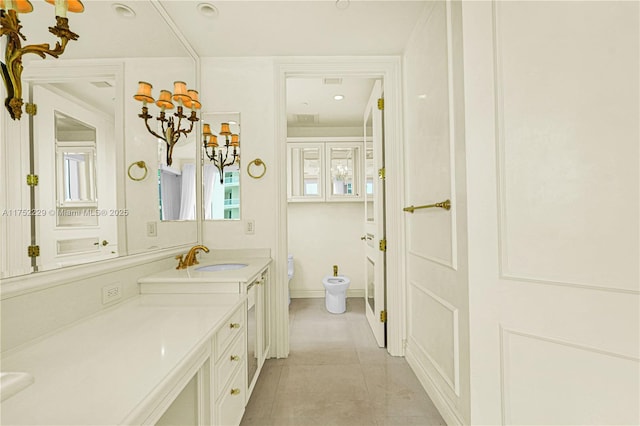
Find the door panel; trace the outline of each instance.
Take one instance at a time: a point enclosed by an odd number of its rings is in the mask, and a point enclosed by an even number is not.
[[[117,216],[114,187],[107,178],[115,169],[115,156],[113,146],[113,124],[101,114],[84,107],[80,102],[76,102],[42,86],[34,85],[33,94],[38,106],[38,113],[34,117],[34,150],[36,154],[35,169],[40,178],[36,191],[36,209],[47,213],[38,217],[36,237],[40,248],[40,255],[37,259],[40,271],[118,256],[117,233]],[[84,207],[82,203],[64,200],[64,174],[65,162],[62,156],[67,150],[74,157],[84,154],[92,158],[83,168],[94,168],[95,178],[88,179],[95,202]],[[75,120],[95,130],[95,146],[91,149],[73,147],[74,142],[69,142],[70,146],[56,149],[56,140],[62,136]],[[64,206],[71,206],[72,210],[63,210]],[[62,125],[57,121],[63,116]],[[74,139],[73,135],[63,139]]]
[[[407,271],[407,341],[406,358],[448,424],[469,424],[470,377],[469,368],[468,276],[467,271],[466,216],[464,206],[466,191],[464,144],[464,125],[460,55],[461,19],[459,2],[435,2],[420,20],[419,28],[405,53],[407,121],[404,180],[406,204],[416,206],[429,205],[450,199],[451,209],[427,208],[405,213],[406,241],[405,252]]]
[[[378,99],[382,99],[382,83],[379,79],[374,85],[364,116],[365,152],[365,192],[365,210],[364,225],[365,235],[362,240],[365,244],[365,261],[364,265],[367,282],[365,288],[365,300],[366,316],[377,342],[380,347],[385,347],[385,324],[381,319],[381,312],[385,311],[385,262],[384,251],[380,250],[379,242],[385,238],[384,227],[384,180],[377,177],[378,170],[384,169],[383,113],[378,107]]]
[[[471,360],[474,394],[471,403],[472,424],[640,424],[640,380],[639,155],[639,6],[638,2],[507,2],[463,4],[466,79],[465,84],[469,221]]]

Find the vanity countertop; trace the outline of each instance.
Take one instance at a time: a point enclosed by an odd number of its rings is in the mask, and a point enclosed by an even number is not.
[[[172,283],[247,283],[271,263],[271,257],[240,257],[236,256],[222,257],[203,254],[198,254],[199,264],[180,270],[174,268],[147,276],[137,280],[141,284]],[[248,265],[240,269],[213,271],[215,272],[199,271],[197,269],[208,265],[229,264],[239,264],[239,263]]]
[[[231,313],[243,303],[245,296],[240,294],[210,295],[141,295],[125,301],[112,308],[26,346],[3,354],[2,371],[16,371],[30,373],[35,383],[1,403],[1,424],[64,425],[130,424],[143,422],[173,388],[178,377],[187,373],[210,348],[208,341]]]

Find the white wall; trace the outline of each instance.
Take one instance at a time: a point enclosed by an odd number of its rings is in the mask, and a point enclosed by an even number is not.
[[[351,281],[348,297],[364,296],[365,281],[364,258],[364,245],[360,239],[363,233],[364,206],[362,202],[306,203],[288,203],[288,227],[289,253],[294,256],[295,275],[290,284],[291,297],[324,297],[323,276],[332,274],[332,265],[338,265],[340,274],[349,277]]]

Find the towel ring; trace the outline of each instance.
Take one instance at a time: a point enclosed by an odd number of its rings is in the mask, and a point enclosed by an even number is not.
[[[256,158],[256,159],[250,162],[247,167],[247,172],[249,176],[255,179],[259,179],[263,177],[265,174],[267,170],[267,166],[266,165],[260,158]],[[252,174],[250,169],[252,164],[255,164],[255,166],[262,166],[263,168],[262,173],[258,175],[256,175]]]
[[[131,164],[128,169],[128,176],[131,180],[136,181],[141,181],[145,179],[148,173],[148,170],[145,162],[143,161],[139,161]],[[133,166],[136,166],[143,169],[144,171],[142,177],[137,178],[133,176],[132,177],[131,170]]]

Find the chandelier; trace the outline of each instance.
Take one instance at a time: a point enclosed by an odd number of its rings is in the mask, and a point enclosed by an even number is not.
[[[203,126],[203,141],[205,153],[219,171],[220,181],[222,185],[224,178],[223,171],[225,167],[230,166],[239,161],[239,156],[238,152],[239,144],[239,134],[231,134],[229,123],[222,123],[219,135],[225,137],[225,142],[223,146],[219,146],[216,135],[211,132],[210,124],[205,123]]]
[[[43,58],[47,55],[57,58],[64,53],[68,40],[76,40],[80,37],[71,31],[68,24],[67,11],[79,13],[84,11],[84,6],[80,0],[45,0],[49,3],[55,5],[56,26],[48,28],[50,32],[61,40],[52,49],[49,44],[37,44],[22,46],[22,42],[27,40],[21,31],[22,27],[18,18],[18,13],[29,13],[33,11],[33,7],[28,0],[0,0],[0,37],[6,35],[5,62],[0,64],[7,94],[5,105],[12,119],[17,120],[21,118],[23,105],[21,76],[23,68],[22,56],[29,53],[36,54]]]
[[[142,112],[138,116],[144,120],[147,129],[153,136],[164,141],[167,147],[166,154],[166,162],[169,167],[172,163],[172,155],[173,149],[182,135],[186,136],[193,130],[195,122],[199,121],[196,111],[201,108],[198,92],[195,90],[187,89],[186,83],[181,81],[175,81],[173,94],[167,90],[161,90],[159,98],[156,102],[151,95],[152,85],[144,81],[140,81],[138,91],[133,98],[143,103]],[[160,110],[159,115],[155,118],[159,122],[158,127],[162,132],[157,132],[150,127],[149,119],[153,118],[148,112],[147,103],[155,103]],[[173,100],[178,104],[176,112],[167,116],[166,110],[170,110],[174,108]],[[190,123],[185,128],[181,128],[183,118]],[[192,109],[189,116],[184,114],[184,107]]]

